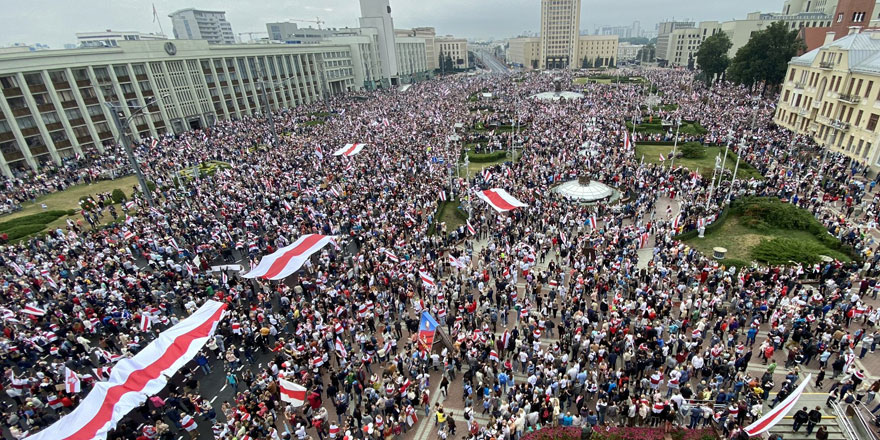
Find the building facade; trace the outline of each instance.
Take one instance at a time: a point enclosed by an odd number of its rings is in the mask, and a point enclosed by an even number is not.
[[[861,33],[857,31],[834,42],[835,36],[829,32],[824,45],[790,61],[774,119],[777,124],[801,134],[810,135],[818,144],[870,165],[875,170],[880,169],[880,157],[878,145],[880,141],[880,38],[880,32],[869,31]]]
[[[579,68],[588,67],[607,67],[616,65],[616,58],[618,54],[619,40],[618,35],[601,35],[599,36],[580,36],[578,42],[578,49],[577,56]]]
[[[656,47],[656,57],[659,64],[664,65],[669,61],[667,57],[669,44],[670,34],[674,31],[680,29],[691,29],[695,28],[695,23],[692,21],[666,21],[658,24],[658,33]]]
[[[306,28],[299,28],[296,23],[288,22],[275,22],[266,24],[267,32],[270,40],[278,41],[290,44],[313,44],[318,43],[327,38],[336,35],[334,30],[315,29],[310,27]]]
[[[234,44],[236,41],[230,23],[226,20],[224,11],[212,11],[189,8],[178,10],[168,15],[172,21],[174,39],[197,40],[205,40],[212,44]]]
[[[75,33],[78,42],[81,47],[116,47],[119,41],[140,41],[167,40],[166,36],[162,34],[145,33],[134,31],[113,31],[109,29],[103,32],[95,32]]]
[[[629,43],[618,43],[617,62],[620,63],[625,63],[635,61],[637,58],[640,50],[646,46],[644,45],[636,45]]]
[[[451,36],[434,38],[435,44],[434,53],[437,54],[438,60],[441,55],[445,58],[447,56],[451,58],[453,65],[455,69],[466,69],[470,67],[468,55],[468,43],[466,39],[460,38],[455,38]]]
[[[274,108],[291,107],[320,100],[325,96],[361,88],[366,75],[376,76],[378,72],[363,73],[363,64],[357,73],[353,60],[362,54],[354,54],[350,44],[286,45],[282,44],[212,45],[206,41],[120,41],[117,48],[90,48],[32,52],[25,50],[0,53],[0,172],[11,177],[15,169],[37,169],[45,162],[61,163],[62,158],[95,151],[100,152],[119,137],[108,102],[120,108],[134,138],[155,136],[209,126],[219,119],[239,118],[262,112],[261,83],[266,85],[269,104]],[[130,110],[146,106],[146,112],[133,116]]]
[[[705,39],[720,32],[721,32],[721,24],[716,21],[706,21],[700,23],[698,27],[692,28],[677,29],[668,34],[667,51],[663,59],[667,60],[667,65],[671,67],[692,67],[693,63],[696,58],[696,54],[700,46]]]
[[[540,42],[541,52],[540,69],[571,69],[579,67],[578,50],[581,0],[541,0],[541,23]]]
[[[359,20],[361,28],[371,28],[376,30],[376,39],[382,75],[391,85],[398,85],[398,70],[396,37],[393,25],[389,0],[360,0],[361,16]]]
[[[507,59],[508,63],[521,67],[532,69],[538,69],[540,66],[540,52],[541,42],[539,37],[519,37],[508,40]]]

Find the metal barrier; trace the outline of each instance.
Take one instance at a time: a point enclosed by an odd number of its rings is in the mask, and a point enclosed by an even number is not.
[[[839,402],[833,400],[830,404],[832,411],[835,414],[837,423],[841,428],[845,437],[849,440],[861,440],[865,437],[859,437],[856,432],[851,421],[846,412]]]
[[[858,435],[858,439],[873,440],[880,440],[880,436],[872,429],[872,425],[874,425],[874,416],[864,404],[857,402],[858,403],[849,404],[846,408],[846,414],[848,419],[854,430]]]

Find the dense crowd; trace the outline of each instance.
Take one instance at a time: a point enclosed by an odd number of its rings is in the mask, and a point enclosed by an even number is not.
[[[8,405],[3,408],[4,436],[21,439],[68,414],[114,362],[136,352],[210,298],[226,302],[230,312],[195,361],[172,379],[172,385],[123,420],[110,438],[175,438],[185,432],[222,439],[269,438],[397,438],[417,428],[442,438],[515,439],[544,425],[596,427],[601,425],[712,426],[732,438],[743,435],[741,428],[786,397],[805,376],[804,369],[818,370],[816,387],[833,378],[833,399],[872,401],[880,383],[868,383],[854,359],[874,352],[880,311],[870,306],[876,297],[878,200],[865,165],[821,150],[772,124],[775,98],[732,84],[701,85],[686,71],[652,70],[640,72],[676,110],[642,114],[649,84],[593,84],[583,88],[584,99],[554,102],[529,99],[532,92],[554,88],[552,75],[450,77],[413,85],[409,90],[351,94],[275,114],[277,141],[260,115],[142,143],[135,148],[148,178],[156,184],[151,208],[141,193],[122,208],[125,222],[90,226],[74,222],[48,235],[0,249],[4,274],[3,325],[0,348]],[[672,237],[716,216],[727,200],[750,195],[779,197],[812,211],[829,231],[851,247],[861,263],[831,262],[809,266],[731,268],[720,265]],[[767,179],[739,179],[716,190],[699,173],[644,163],[625,142],[626,122],[646,118],[697,121],[707,134],[680,136],[680,141],[726,144]],[[314,256],[301,271],[282,282],[242,279],[234,269],[214,269],[219,265],[255,266],[259,259],[309,233],[338,236],[337,243]],[[7,182],[3,195],[11,205],[91,179],[122,162],[84,159],[54,173]],[[583,206],[550,191],[555,184],[584,174],[624,193],[622,202]],[[482,151],[517,149],[520,160],[467,172],[459,159],[466,140]],[[499,215],[473,194],[489,187],[502,187],[529,206]],[[430,353],[417,349],[419,313],[425,309],[438,319],[444,336]],[[472,227],[447,228],[436,216],[441,199],[458,200]],[[299,409],[278,400],[278,377],[294,381],[308,389],[307,402]],[[179,171],[211,160],[229,163],[211,175],[180,179]],[[80,372],[86,383],[81,393],[64,393],[64,367]],[[369,144],[356,157],[332,157],[334,150],[353,142]],[[630,135],[638,142],[674,138],[673,126],[665,135]],[[486,90],[493,100],[473,103],[467,97]],[[438,287],[425,286],[418,272],[431,273]],[[570,73],[557,73],[556,80],[572,85]],[[138,325],[145,314],[153,325],[145,332]],[[222,382],[225,394],[204,384]],[[21,313],[29,305],[46,314]],[[452,392],[463,401],[443,401]],[[321,113],[324,122],[305,124]]]

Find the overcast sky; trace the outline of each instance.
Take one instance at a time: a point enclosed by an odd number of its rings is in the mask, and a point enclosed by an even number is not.
[[[327,27],[356,27],[359,14],[359,0],[157,0],[153,2],[146,0],[5,0],[6,4],[0,18],[0,46],[15,43],[43,43],[59,49],[66,43],[75,43],[75,32],[103,31],[107,29],[159,32],[159,25],[153,22],[151,2],[155,4],[165,33],[171,37],[171,23],[168,14],[178,9],[191,7],[225,11],[234,32],[265,32],[265,22],[320,17]],[[434,26],[438,33],[480,39],[516,36],[526,31],[537,32],[540,22],[540,0],[391,0],[392,14],[396,28]],[[600,25],[631,25],[634,20],[639,20],[643,29],[652,29],[657,22],[672,18],[723,21],[745,17],[750,11],[775,12],[780,10],[784,0],[582,0],[581,29],[591,31]]]

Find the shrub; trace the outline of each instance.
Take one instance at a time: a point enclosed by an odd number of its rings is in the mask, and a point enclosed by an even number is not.
[[[6,229],[1,232],[8,234],[8,240],[17,240],[28,236],[34,234],[38,233],[45,229],[46,224],[25,224]]]
[[[507,151],[503,150],[490,153],[468,153],[468,158],[470,162],[479,163],[483,163],[494,162],[505,159],[507,156]]]
[[[111,196],[112,199],[114,203],[120,203],[126,200],[127,198],[125,194],[121,189],[117,188],[112,191]]]
[[[706,157],[706,148],[700,144],[695,142],[688,142],[681,146],[681,150],[683,158],[694,159],[700,159]]]
[[[25,225],[40,225],[44,226],[49,223],[56,220],[61,217],[66,215],[67,211],[55,210],[51,210],[17,218],[4,222],[0,223],[0,232],[7,232],[13,228]]]
[[[788,264],[794,262],[808,264],[814,264],[821,261],[819,255],[827,252],[827,248],[818,244],[787,238],[780,237],[770,240],[764,240],[759,244],[753,248],[751,252],[754,259],[758,261],[773,265]]]
[[[526,434],[521,437],[521,440],[580,440],[582,430],[578,427],[566,427],[560,426],[558,427],[546,427]]]

